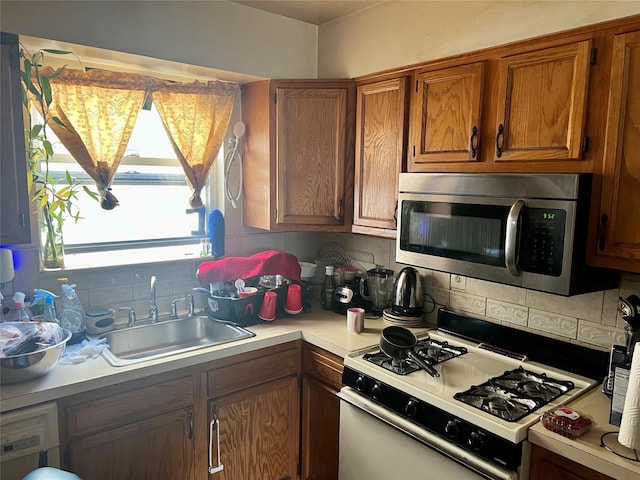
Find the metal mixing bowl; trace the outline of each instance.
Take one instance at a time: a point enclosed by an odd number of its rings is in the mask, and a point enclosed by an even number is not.
[[[64,333],[64,338],[57,344],[29,353],[0,358],[0,384],[12,384],[24,382],[42,376],[57,365],[68,341],[71,337],[71,332],[63,329]]]

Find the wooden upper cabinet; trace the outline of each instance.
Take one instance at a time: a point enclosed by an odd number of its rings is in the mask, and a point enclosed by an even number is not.
[[[243,119],[247,126],[243,167],[244,186],[243,193],[243,222],[247,226],[270,230],[311,230],[348,231],[351,225],[353,210],[353,112],[355,85],[350,81],[267,81],[243,86],[242,93]]]
[[[18,36],[1,32],[0,71],[0,147],[0,202],[2,209],[0,216],[0,244],[27,244],[31,242],[29,207],[29,197],[27,189],[27,166],[25,144],[20,73],[20,60]]]
[[[580,160],[582,155],[587,94],[591,53],[591,40],[578,42],[505,57],[499,61],[500,76],[494,161],[503,162],[512,161],[569,160]]]
[[[479,160],[479,138],[481,115],[484,62],[476,63],[432,71],[416,70],[415,75],[415,83],[411,106],[410,135],[410,171],[420,171],[420,164],[455,162],[474,162]]]
[[[357,227],[370,227],[395,230],[395,208],[398,191],[398,176],[404,169],[406,148],[408,109],[408,76],[358,86],[357,91],[356,122],[354,223],[353,232],[364,233]]]
[[[597,264],[628,271],[640,272],[640,228],[638,228],[638,208],[640,201],[640,30],[630,33],[615,35],[613,43],[613,51],[604,153],[602,193],[601,198],[597,252]]]

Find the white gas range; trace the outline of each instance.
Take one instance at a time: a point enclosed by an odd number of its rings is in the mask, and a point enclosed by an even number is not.
[[[553,406],[570,402],[598,384],[606,372],[607,353],[509,328],[441,309],[437,329],[419,338],[414,351],[434,366],[440,376],[434,378],[412,361],[392,359],[375,347],[350,354],[344,360],[343,388],[341,392],[340,480],[367,478],[393,479],[472,478],[521,480],[528,477],[528,446],[526,439],[529,427],[537,422],[541,414]],[[360,453],[355,445],[365,446]],[[487,338],[493,339],[490,347],[486,342]]]

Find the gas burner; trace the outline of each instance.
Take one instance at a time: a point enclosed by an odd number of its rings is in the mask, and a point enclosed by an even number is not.
[[[574,388],[574,384],[570,381],[561,381],[549,377],[544,373],[538,374],[520,368],[506,372],[501,376],[490,380],[495,384],[502,386],[525,396],[537,399],[547,403],[554,400],[568,391]]]
[[[453,346],[449,345],[447,341],[440,342],[433,339],[429,339],[418,343],[415,350],[418,355],[428,360],[430,364],[434,365],[464,354],[467,353],[467,349],[464,347]]]
[[[537,400],[520,397],[515,393],[494,384],[487,383],[479,386],[475,386],[465,392],[454,395],[454,398],[458,400],[482,410],[509,422],[514,422],[525,416],[532,411],[540,407],[541,403]]]
[[[416,353],[426,360],[429,364],[434,365],[467,353],[467,349],[464,347],[451,346],[445,341],[441,342],[431,339],[427,339],[418,341],[414,349]],[[374,353],[364,354],[363,359],[379,366],[399,375],[406,375],[422,369],[411,359],[400,360],[394,359],[388,356],[383,352],[379,351]]]
[[[394,359],[388,356],[383,352],[377,352],[370,354],[366,354],[362,357],[367,361],[368,361],[383,368],[399,375],[406,375],[414,372],[420,370],[420,367],[412,361],[407,359],[404,360]]]
[[[557,380],[549,377],[545,374],[536,374],[520,367],[506,372],[502,375],[491,379],[479,386],[475,386],[464,392],[456,394],[454,398],[475,407],[508,421],[516,421],[529,413],[554,400],[574,388],[573,382]]]

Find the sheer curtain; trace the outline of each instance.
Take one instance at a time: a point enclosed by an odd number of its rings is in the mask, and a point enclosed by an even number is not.
[[[109,211],[118,205],[118,200],[110,191],[110,187],[126,148],[138,115],[145,99],[147,88],[147,78],[141,75],[129,74],[100,70],[90,70],[86,72],[78,70],[64,69],[59,76],[51,79],[53,101],[50,107],[50,116],[58,116],[68,129],[51,120],[48,124],[70,153],[96,183],[100,192],[102,208]]]
[[[214,81],[203,83],[197,81],[190,84],[182,84],[165,81],[153,81],[151,87],[151,95],[171,141],[174,150],[182,166],[193,193],[189,201],[191,208],[204,206],[200,194],[205,184],[210,169],[222,144],[231,117],[236,92],[238,88],[237,84]]]

